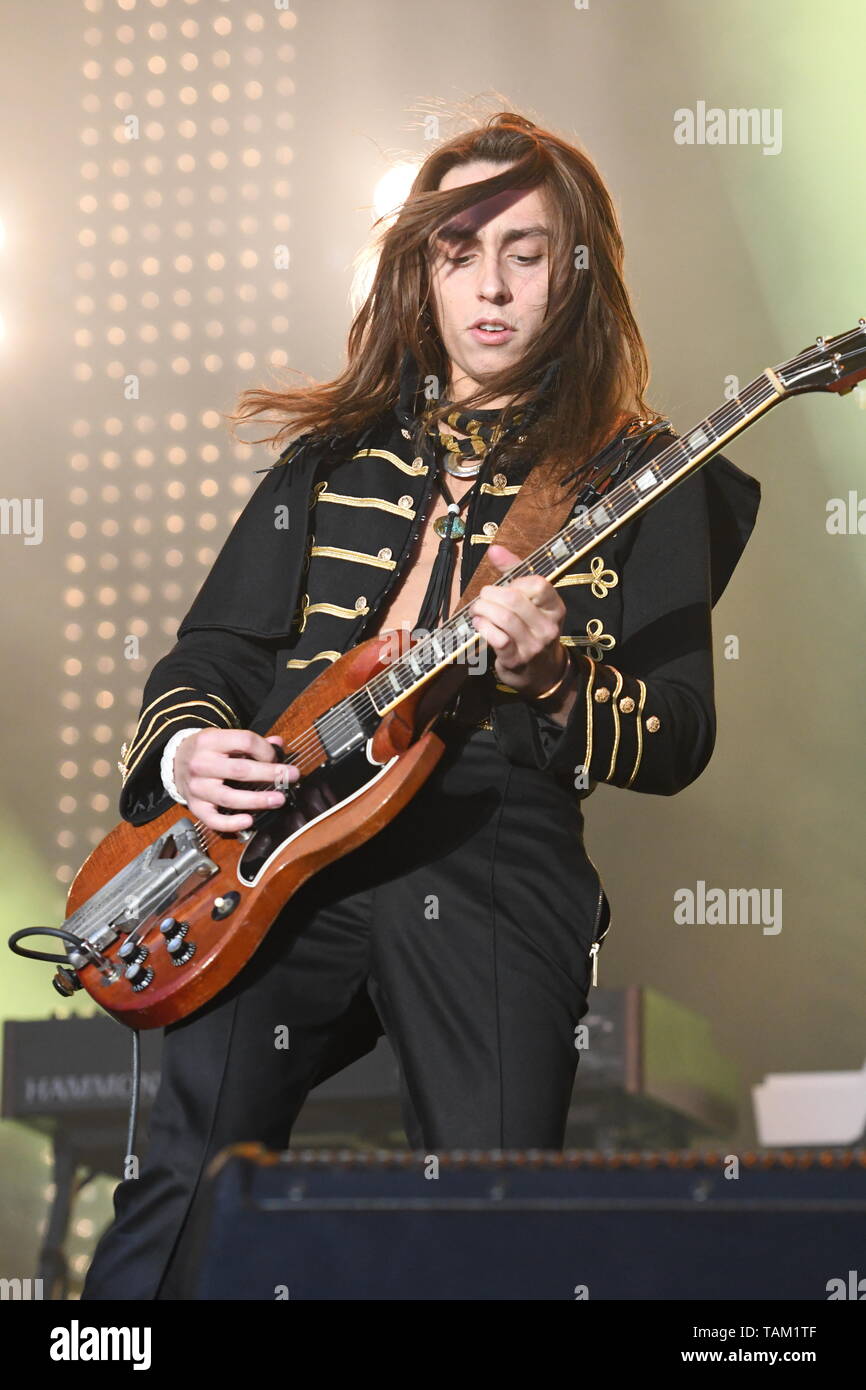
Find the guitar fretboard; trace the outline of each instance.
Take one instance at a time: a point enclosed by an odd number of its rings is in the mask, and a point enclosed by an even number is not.
[[[770,369],[751,382],[737,397],[723,404],[686,435],[679,438],[615,487],[590,509],[580,511],[555,536],[495,581],[495,587],[505,586],[521,576],[538,575],[552,581],[595,546],[699,468],[728,441],[784,396],[784,386]],[[316,729],[331,756],[354,743],[363,731],[372,727],[388,710],[439,672],[486,642],[471,624],[470,604],[460,609],[439,628],[425,636],[362,687],[316,720]]]

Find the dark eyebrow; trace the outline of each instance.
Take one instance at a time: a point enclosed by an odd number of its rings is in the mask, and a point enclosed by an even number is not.
[[[501,245],[507,245],[513,242],[532,236],[540,236],[549,237],[548,229],[539,223],[525,228],[512,228],[504,233],[501,240]],[[439,236],[446,241],[455,241],[464,243],[473,241],[477,239],[476,229],[472,227],[462,227],[449,224],[441,229]]]

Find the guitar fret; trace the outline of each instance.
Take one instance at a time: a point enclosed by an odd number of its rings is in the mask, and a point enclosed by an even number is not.
[[[832,385],[809,385],[809,379],[822,364],[814,364],[814,349],[808,349],[786,364],[765,372],[700,423],[689,435],[673,441],[639,472],[613,488],[591,511],[584,504],[555,537],[494,583],[500,586],[520,576],[557,574],[653,501],[653,494],[675,485],[703,462],[708,446],[719,446],[743,430],[762,410],[788,395],[794,383],[798,389],[837,389],[839,359],[844,355],[866,365],[866,320],[861,320],[858,330],[833,340]],[[378,703],[379,696],[387,709],[396,695],[404,695],[445,665],[470,643],[484,644],[463,610],[421,641],[405,655],[314,723],[319,732],[326,731],[330,747],[346,747],[358,738],[360,730],[373,731],[372,719],[385,713]],[[866,373],[853,366],[848,373],[859,381]],[[818,340],[822,356],[830,345]]]
[[[494,582],[504,585],[519,576],[539,574],[545,577],[558,573],[591,547],[595,537],[606,535],[651,500],[651,494],[667,486],[713,444],[717,445],[727,437],[733,426],[747,423],[753,414],[777,394],[765,375],[750,383],[736,400],[727,402],[684,437],[674,440],[634,476],[619,484],[593,506],[570,520],[563,529],[511,572]],[[459,612],[369,683],[371,689],[387,705],[448,663],[469,643],[482,641],[468,617]]]

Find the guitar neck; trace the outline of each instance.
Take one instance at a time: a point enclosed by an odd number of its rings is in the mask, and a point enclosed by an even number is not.
[[[553,581],[576,561],[705,464],[724,444],[751,426],[757,418],[785,397],[785,389],[775,372],[768,369],[746,387],[739,396],[721,406],[685,436],[678,439],[615,488],[590,510],[571,519],[555,536],[495,581],[495,587],[507,585],[519,577],[538,575]],[[380,716],[433,676],[455,663],[484,640],[471,624],[468,605],[458,611],[440,627],[416,643],[407,654],[397,659],[363,688]]]

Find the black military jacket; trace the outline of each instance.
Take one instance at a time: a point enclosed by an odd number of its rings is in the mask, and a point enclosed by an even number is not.
[[[350,444],[306,435],[269,468],[234,527],[179,629],[176,645],[150,671],[135,733],[121,751],[120,815],[139,825],[173,805],[160,783],[159,760],[168,737],[185,726],[242,727],[265,733],[285,707],[330,663],[375,630],[376,618],[410,561],[423,521],[434,500],[433,454],[413,446],[417,375],[406,355],[397,405]],[[491,676],[492,725],[501,754],[515,763],[548,771],[584,796],[600,781],[645,792],[671,795],[695,780],[710,759],[715,737],[711,611],[731,576],[754,526],[760,498],[759,484],[719,454],[708,464],[598,546],[555,582],[568,610],[561,641],[581,654],[582,687],[564,728]],[[463,589],[523,485],[530,463],[515,456],[514,463],[485,464],[468,509],[461,575]],[[648,458],[671,441],[663,434],[649,446]]]

